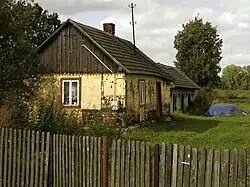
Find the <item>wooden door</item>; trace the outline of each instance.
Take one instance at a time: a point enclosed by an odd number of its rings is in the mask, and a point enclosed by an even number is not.
[[[162,117],[162,97],[161,84],[162,83],[158,82],[156,84],[156,91],[157,105],[157,111],[160,117],[161,115]]]

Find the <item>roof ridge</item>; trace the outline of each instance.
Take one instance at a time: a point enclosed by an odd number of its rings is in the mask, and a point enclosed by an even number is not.
[[[103,32],[101,33],[108,35],[106,36],[111,36],[109,37],[115,39],[116,38],[121,38],[117,36],[104,31],[93,26],[88,25],[72,20],[70,20],[76,23],[85,27],[93,29],[99,32]]]
[[[126,41],[129,42],[129,41],[115,35],[113,35],[100,29],[96,28],[92,26],[86,25],[76,21],[72,20],[71,21],[75,22],[75,23],[80,25],[81,26],[86,27],[91,29],[95,29],[94,30],[102,33],[105,34],[111,38],[113,39],[111,40],[114,40],[119,41],[119,43],[123,45],[124,44],[120,42],[120,40],[121,39]],[[100,43],[99,45],[101,45]]]

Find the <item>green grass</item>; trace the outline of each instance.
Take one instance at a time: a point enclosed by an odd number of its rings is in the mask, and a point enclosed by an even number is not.
[[[169,122],[159,122],[151,125],[150,127],[137,129],[130,132],[127,136],[132,139],[148,141],[154,143],[163,143],[161,142],[175,143],[192,146],[198,148],[202,147],[209,148],[216,148],[220,149],[229,148],[250,148],[250,115],[246,116],[209,117],[193,116],[180,114],[174,114],[174,120]],[[246,112],[250,112],[250,102],[245,101],[241,100],[229,100],[225,103],[233,103],[243,108]]]

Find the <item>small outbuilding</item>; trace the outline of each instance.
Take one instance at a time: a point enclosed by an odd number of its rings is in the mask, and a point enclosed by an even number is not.
[[[171,99],[170,106],[170,112],[184,112],[185,114],[187,107],[188,107],[190,102],[195,99],[195,97],[200,89],[200,87],[186,75],[181,71],[174,67],[160,63],[157,63],[159,67],[163,71],[174,79],[173,83],[170,88]]]

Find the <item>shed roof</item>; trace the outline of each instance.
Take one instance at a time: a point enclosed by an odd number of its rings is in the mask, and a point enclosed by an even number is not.
[[[200,87],[186,75],[181,71],[174,67],[170,66],[160,63],[156,63],[160,69],[174,78],[174,84],[176,88],[185,88],[196,89],[200,89]]]
[[[140,74],[155,76],[161,77],[168,80],[173,80],[173,77],[167,73],[161,70],[157,64],[137,47],[136,46],[134,50],[134,45],[129,41],[118,37],[93,27],[79,23],[70,19],[69,19],[63,23],[61,27],[60,27],[46,40],[38,47],[38,50],[42,49],[48,42],[50,40],[58,33],[68,24],[72,24],[79,31],[94,43],[98,47],[118,65],[121,69],[127,73]]]

